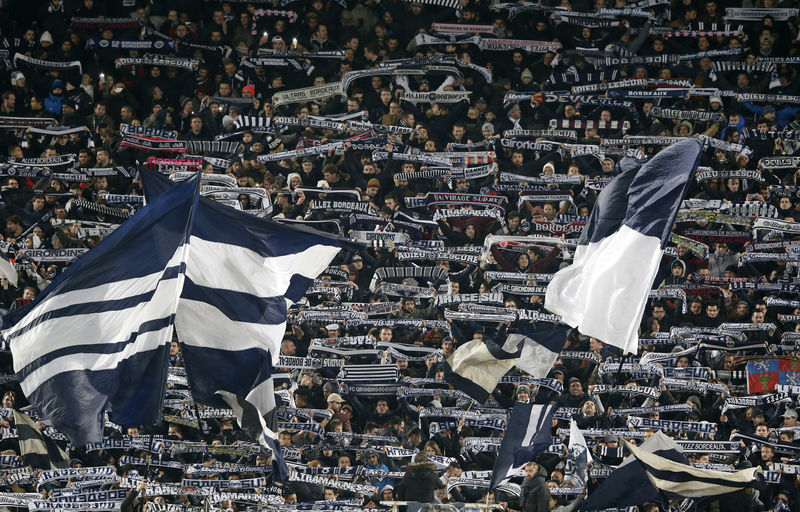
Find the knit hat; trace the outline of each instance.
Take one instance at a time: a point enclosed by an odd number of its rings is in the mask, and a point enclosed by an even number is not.
[[[377,187],[378,189],[380,186],[380,182],[379,180],[375,178],[371,178],[368,182],[367,184],[367,188]]]
[[[494,127],[492,123],[487,122],[482,125],[481,131],[490,131],[493,135],[494,133]]]
[[[53,44],[53,39],[49,31],[45,31],[41,34],[40,39],[40,43],[47,42],[51,44]]]
[[[248,85],[243,87],[242,88],[241,90],[243,94],[245,91],[249,91],[254,98],[255,96],[255,90],[254,86],[250,85]]]
[[[225,128],[231,125],[235,122],[234,118],[229,115],[225,115],[222,120],[222,126]]]

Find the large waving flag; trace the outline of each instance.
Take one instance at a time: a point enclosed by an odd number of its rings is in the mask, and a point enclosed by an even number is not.
[[[601,194],[580,240],[572,265],[557,272],[546,291],[545,305],[548,310],[563,317],[565,322],[575,327],[582,333],[623,349],[626,353],[637,353],[637,329],[673,223],[689,183],[699,163],[702,145],[698,139],[686,139],[663,150],[638,169],[638,164],[630,158],[620,161],[622,171]]]
[[[761,468],[757,466],[731,473],[694,467],[686,464],[679,463],[641,449],[623,439],[624,444],[643,467],[648,478],[657,489],[686,497],[698,497],[715,496],[737,491],[760,484],[760,480],[757,474],[761,472]]]
[[[662,497],[644,473],[641,466],[637,464],[634,456],[630,455],[607,478],[601,481],[596,489],[590,493],[580,509],[584,511],[602,510],[608,508],[634,506],[650,501],[660,502]],[[640,450],[655,454],[665,459],[681,464],[689,464],[678,445],[671,439],[659,430],[641,444]]]
[[[558,404],[541,405],[517,401],[512,410],[508,425],[501,443],[500,450],[493,471],[490,489],[494,489],[516,473],[521,467],[534,460],[536,456],[545,451],[552,443],[552,418],[558,408]]]
[[[455,388],[464,392],[477,401],[485,403],[503,376],[515,366],[536,378],[546,378],[572,329],[567,325],[541,321],[524,323],[517,328],[516,332],[508,336],[503,346],[498,345],[489,339],[480,340],[476,339],[463,344],[446,359],[444,364],[445,380]]]
[[[35,299],[25,307],[3,317],[3,336],[10,345],[14,367],[23,390],[39,417],[48,420],[78,445],[102,441],[104,411],[108,410],[112,421],[122,425],[154,424],[160,421],[170,342],[180,292],[183,286],[188,240],[197,201],[197,180],[193,179],[173,188],[129,219],[60,275]]]
[[[282,225],[238,211],[205,198],[200,198],[190,239],[191,249],[187,263],[186,280],[177,309],[176,327],[193,397],[196,401],[219,407],[230,406],[235,399],[238,408],[244,411],[250,410],[241,400],[248,402],[264,417],[276,407],[271,374],[280,357],[280,346],[285,332],[287,307],[302,297],[313,281],[330,263],[347,241],[341,238],[302,227]],[[168,193],[176,186],[154,173],[143,171],[141,175],[148,199]],[[277,436],[272,432],[266,432],[272,449]],[[281,450],[272,450],[278,457]]]

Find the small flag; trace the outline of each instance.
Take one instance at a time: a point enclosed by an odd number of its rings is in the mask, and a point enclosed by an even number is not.
[[[557,272],[546,291],[545,307],[563,318],[566,323],[578,328],[581,333],[635,354],[638,349],[637,331],[673,222],[701,156],[702,142],[697,139],[686,139],[664,149],[643,165],[633,158],[623,158],[618,165],[620,172],[601,193],[577,247],[572,265]]]
[[[755,393],[770,392],[774,391],[777,385],[785,385],[800,386],[800,360],[796,359],[772,359],[768,360],[752,361],[747,363],[746,368],[748,388],[748,393]]]
[[[545,451],[552,443],[552,419],[558,404],[543,405],[517,401],[512,410],[508,425],[501,443],[500,450],[494,466],[490,489],[494,489],[516,473],[517,469],[534,460],[536,456]]]
[[[39,469],[47,470],[68,467],[68,456],[52,439],[43,435],[37,423],[29,416],[14,409],[14,417],[23,465]]]
[[[543,378],[547,376],[572,329],[569,325],[541,322],[527,322],[517,329],[516,333],[510,334],[502,347],[490,340],[472,340],[462,345],[444,362],[445,381],[484,404],[503,376],[515,366],[529,374],[534,378]]]
[[[568,479],[572,481],[572,486],[576,488],[585,488],[588,481],[588,475],[587,470],[588,464],[592,462],[592,458],[585,440],[575,420],[570,420],[570,437],[568,447],[568,455],[565,470],[565,480]]]

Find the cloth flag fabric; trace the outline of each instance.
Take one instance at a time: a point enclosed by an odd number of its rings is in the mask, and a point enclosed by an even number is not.
[[[634,456],[630,455],[607,478],[601,481],[596,490],[590,493],[580,510],[602,510],[607,508],[633,506],[649,501],[660,502],[662,498],[658,490],[649,480]],[[682,464],[688,464],[688,460],[682,453],[678,445],[671,439],[660,431],[658,431],[641,444],[639,450],[655,454],[666,460]]]
[[[568,455],[565,470],[565,478],[571,479],[573,488],[585,488],[588,482],[588,475],[587,470],[588,464],[592,462],[592,458],[585,440],[575,420],[571,418],[570,423],[570,437],[568,447]]]
[[[641,449],[623,439],[624,444],[643,467],[648,478],[656,488],[685,497],[701,497],[721,495],[757,485],[759,481],[757,474],[761,472],[761,468],[757,466],[732,473],[693,467],[687,464],[679,463]]]
[[[29,416],[19,411],[14,410],[15,425],[20,447],[20,453],[23,465],[46,470],[68,467],[68,456],[51,438],[43,435],[37,423]]]
[[[190,239],[192,246],[187,262],[186,279],[176,313],[176,327],[193,399],[215,407],[230,406],[216,393],[223,391],[242,398],[254,406],[263,416],[271,413],[276,407],[272,376],[279,359],[281,342],[285,332],[287,307],[300,299],[318,276],[348,241],[307,228],[279,224],[241,212],[201,197]],[[145,197],[158,199],[177,185],[151,172],[141,171]],[[272,431],[269,437],[278,439]]]
[[[92,250],[77,260],[28,305],[4,316],[2,333],[12,352],[14,369],[24,392],[39,417],[48,420],[76,445],[102,441],[104,412],[109,409],[111,421],[121,425],[157,424],[161,417],[162,403],[177,301],[183,286],[189,232],[193,221],[199,181],[192,179],[186,181],[154,201],[116,229]]]
[[[746,368],[748,388],[748,393],[754,393],[771,392],[775,390],[776,385],[785,385],[800,386],[800,360],[794,359],[773,359],[769,360],[753,361],[747,363]]]
[[[545,451],[552,444],[552,418],[558,408],[557,404],[543,405],[517,401],[514,406],[500,448],[493,470],[490,489],[494,489],[514,474],[516,470],[533,460],[539,454]]]
[[[17,271],[12,262],[8,259],[6,255],[0,253],[0,277],[5,278],[15,287],[19,286],[18,285],[18,275]]]
[[[563,324],[554,324],[547,322],[527,322],[506,338],[506,342],[501,347],[489,339],[469,341],[458,348],[444,362],[445,380],[477,401],[485,403],[503,376],[515,366],[536,378],[545,378],[552,367],[572,328]]]
[[[567,324],[578,328],[582,334],[594,337],[630,353],[638,350],[637,329],[675,217],[701,156],[702,142],[696,139],[686,139],[664,149],[643,165],[631,158],[623,158],[618,165],[620,173],[600,195],[580,240],[572,265],[557,272],[547,288],[545,306],[550,311],[561,316]]]

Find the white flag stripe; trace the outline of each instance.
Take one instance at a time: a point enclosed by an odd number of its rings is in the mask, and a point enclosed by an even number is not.
[[[3,333],[6,337],[13,338],[15,334],[35,320],[43,313],[52,310],[82,304],[92,304],[112,300],[120,300],[145,293],[155,288],[164,271],[160,270],[144,276],[102,284],[94,287],[66,292],[49,297],[40,303],[18,323]],[[179,266],[183,246],[179,246],[164,268]]]
[[[25,393],[30,393],[52,376],[62,372],[77,370],[84,370],[97,371],[114,369],[124,360],[131,356],[159,348],[170,341],[173,327],[169,325],[159,330],[138,335],[133,343],[128,344],[123,351],[111,354],[99,354],[87,353],[71,354],[51,361],[31,372],[20,384]]]
[[[277,364],[280,346],[285,330],[285,322],[277,324],[263,324],[244,322],[234,322],[216,307],[204,302],[182,298],[178,306],[176,320],[182,343],[192,346],[212,348],[223,350],[239,351],[254,348],[269,350],[273,356],[273,364]]]
[[[580,324],[580,333],[593,337],[623,349],[625,353],[638,353],[638,322],[631,322],[630,318],[642,318],[647,302],[639,300],[642,296],[646,297],[649,292],[663,254],[658,238],[644,235],[624,225],[617,232],[602,241],[596,255],[584,269],[585,280],[580,292],[586,299],[583,318]]]
[[[190,242],[192,247],[187,268],[187,275],[195,284],[211,288],[241,292],[264,298],[283,295],[287,291],[292,277],[296,274],[312,279],[326,268],[328,263],[339,251],[338,247],[323,245],[315,245],[299,253],[275,257],[264,257],[249,249],[240,246],[208,241],[192,235]]]
[[[78,345],[106,345],[128,340],[134,332],[138,331],[143,319],[154,319],[166,317],[164,304],[172,304],[180,280],[177,278],[158,281],[152,300],[122,310],[76,315],[60,318],[56,321],[45,321],[32,328],[17,340],[13,340],[11,344],[14,349],[14,370],[19,371],[32,362],[46,354],[60,349]],[[45,352],[40,344],[28,343],[33,339],[48,339]]]
[[[273,410],[276,408],[274,384],[273,379],[267,379],[252,389],[245,398],[246,400],[258,409],[258,411],[264,411],[268,412]],[[277,435],[265,426],[266,432],[274,438],[277,439]]]

